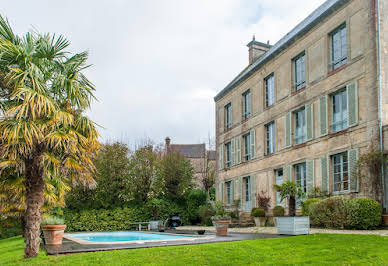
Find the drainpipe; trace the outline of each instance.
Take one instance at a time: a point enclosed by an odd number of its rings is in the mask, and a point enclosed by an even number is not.
[[[376,34],[377,40],[377,49],[378,71],[378,112],[379,134],[379,145],[380,151],[384,152],[383,144],[383,140],[382,117],[382,85],[381,62],[381,44],[380,37],[381,39],[380,24],[380,0],[376,0],[376,5],[377,13],[376,11],[377,21],[376,30],[377,30]],[[386,199],[387,197],[385,187],[384,165],[382,165],[381,170],[382,182],[383,202],[382,200],[383,206],[385,209],[387,204]]]

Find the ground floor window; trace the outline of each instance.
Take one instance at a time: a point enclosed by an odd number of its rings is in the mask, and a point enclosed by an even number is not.
[[[229,182],[226,182],[226,192],[227,200],[227,204],[231,204],[232,202],[232,192],[231,185],[231,181],[227,181]]]
[[[276,185],[280,185],[279,186],[283,183],[283,169],[279,169],[275,171],[275,179]],[[280,193],[278,190],[276,193],[276,205],[280,205],[283,206],[283,204],[281,200]]]
[[[299,163],[301,164],[297,164],[294,166],[295,174],[295,180],[296,184],[299,184],[302,188],[303,192],[307,192],[306,172],[306,163]]]
[[[349,184],[348,163],[348,159],[347,152],[342,153],[336,154],[331,157],[332,161],[332,165],[333,185],[333,192],[348,192],[349,190]]]

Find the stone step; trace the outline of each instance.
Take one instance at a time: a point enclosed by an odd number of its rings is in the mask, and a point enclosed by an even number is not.
[[[232,223],[228,226],[231,228],[240,228],[249,227],[253,227],[256,225],[253,223]]]

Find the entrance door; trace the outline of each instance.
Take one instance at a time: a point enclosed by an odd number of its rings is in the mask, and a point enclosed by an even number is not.
[[[250,212],[251,210],[251,182],[250,177],[244,177],[244,183],[243,181],[244,186],[244,190],[245,204],[245,212]]]

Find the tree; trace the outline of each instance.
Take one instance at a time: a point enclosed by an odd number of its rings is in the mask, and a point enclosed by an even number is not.
[[[193,168],[190,162],[184,158],[181,154],[177,153],[168,153],[161,159],[158,165],[157,170],[157,182],[155,186],[160,189],[160,193],[169,198],[175,199],[179,198],[183,198],[184,193],[191,187],[191,183],[193,175]]]
[[[305,196],[305,194],[302,189],[301,186],[290,181],[285,181],[287,182],[282,183],[282,185],[274,185],[274,188],[280,192],[281,201],[285,200],[283,199],[288,199],[289,209],[289,216],[295,216],[296,214],[296,200],[297,198],[301,198]]]
[[[139,149],[131,156],[129,165],[130,173],[130,189],[133,194],[133,197],[136,202],[142,204],[146,203],[149,197],[149,194],[151,191],[152,184],[155,177],[155,172],[157,160],[157,156],[154,152],[152,146],[147,146]]]
[[[29,32],[21,37],[14,34],[7,20],[0,16],[0,169],[4,170],[8,167],[15,170],[22,177],[25,188],[25,200],[26,208],[24,216],[25,222],[26,242],[25,257],[33,257],[38,255],[40,239],[41,208],[44,202],[44,192],[49,180],[61,180],[70,184],[80,183],[85,185],[95,183],[92,175],[95,170],[92,160],[99,149],[98,134],[95,124],[82,113],[90,106],[93,96],[94,87],[82,72],[87,67],[86,62],[89,55],[85,52],[72,55],[65,50],[69,45],[69,41],[62,36]]]
[[[203,187],[209,194],[211,188],[214,186],[215,180],[215,172],[214,165],[211,165],[210,159],[209,161],[207,157],[204,160],[206,165],[205,170],[206,171],[202,172],[201,181]]]

